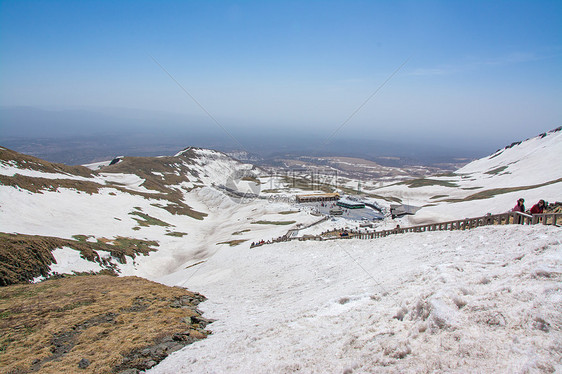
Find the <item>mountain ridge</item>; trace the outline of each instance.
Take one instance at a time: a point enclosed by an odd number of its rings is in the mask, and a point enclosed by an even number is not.
[[[399,225],[428,223],[506,211],[521,193],[532,200],[541,198],[553,201],[559,200],[558,186],[562,188],[562,168],[554,162],[562,152],[562,132],[560,127],[524,141],[513,143],[484,158],[472,162],[453,173],[403,181],[379,187],[376,182],[348,180],[342,184],[306,184],[306,175],[291,177],[299,179],[296,185],[287,175],[268,172],[251,164],[238,161],[223,152],[188,146],[172,156],[148,157],[119,157],[113,162],[101,163],[92,168],[52,163],[0,147],[0,208],[8,219],[5,228],[6,233],[17,233],[70,240],[85,238],[85,243],[113,245],[125,239],[130,242],[155,240],[159,247],[155,254],[143,253],[139,256],[113,256],[111,249],[98,247],[94,250],[108,253],[105,267],[134,274],[151,262],[150,258],[164,256],[169,269],[178,258],[193,264],[213,253],[213,247],[204,240],[208,236],[216,236],[215,244],[231,243],[235,245],[284,234],[282,225],[291,224],[287,229],[295,228],[297,224],[311,224],[316,218],[310,211],[290,202],[289,197],[302,192],[311,193],[316,188],[355,194],[381,206],[388,212],[388,203],[396,201],[422,207],[416,215],[394,220],[385,220],[376,226],[382,229]],[[223,188],[229,183],[250,196],[259,196],[262,200],[243,202]],[[48,212],[52,224],[37,217],[37,212]],[[289,221],[282,213],[289,211],[294,214]],[[348,188],[359,182],[362,191]],[[255,222],[267,222],[270,226],[256,226]],[[179,251],[175,248],[188,244],[188,249]],[[530,181],[527,176],[531,171],[536,177]],[[232,226],[230,233],[220,226]],[[43,268],[42,275],[49,273]]]

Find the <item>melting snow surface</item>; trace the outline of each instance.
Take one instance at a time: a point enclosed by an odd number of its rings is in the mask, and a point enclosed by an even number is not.
[[[562,231],[555,227],[533,226],[496,226],[480,228],[465,232],[440,232],[403,234],[374,240],[344,240],[320,242],[289,242],[249,249],[245,247],[225,248],[201,265],[179,271],[159,280],[170,285],[180,285],[202,293],[210,299],[200,305],[205,317],[218,320],[207,327],[214,333],[207,338],[174,353],[149,372],[153,374],[174,373],[303,373],[430,372],[550,372],[562,370],[560,349],[562,342]]]
[[[87,272],[92,271],[97,272],[103,269],[97,262],[91,262],[84,258],[82,258],[80,252],[71,248],[64,247],[51,251],[57,263],[50,266],[51,273],[67,274],[71,274],[74,272]]]

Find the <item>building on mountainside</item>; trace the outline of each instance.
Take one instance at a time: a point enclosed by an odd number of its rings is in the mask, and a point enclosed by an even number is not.
[[[390,206],[390,210],[392,218],[398,218],[402,217],[406,215],[414,215],[417,211],[421,209],[421,207],[418,207],[409,205],[401,204],[399,205],[395,204],[391,204]]]
[[[299,203],[315,202],[328,201],[335,201],[339,200],[340,196],[338,193],[323,193],[321,194],[308,194],[296,195],[296,201]]]
[[[340,208],[333,208],[329,210],[330,215],[343,215],[343,210]]]
[[[348,200],[341,200],[336,203],[336,205],[337,205],[344,208],[351,209],[360,209],[365,208],[365,203]]]

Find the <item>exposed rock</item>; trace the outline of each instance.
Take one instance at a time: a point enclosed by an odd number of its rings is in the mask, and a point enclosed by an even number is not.
[[[127,369],[120,372],[117,374],[139,374],[139,370],[134,368],[129,368],[131,369]]]
[[[86,368],[90,365],[90,361],[88,359],[82,358],[79,363],[78,366],[80,369],[84,369]]]
[[[173,300],[169,306],[173,308],[180,308],[189,309],[198,314],[181,319],[190,329],[183,332],[176,333],[170,336],[165,336],[161,338],[152,345],[141,349],[134,350],[124,357],[121,365],[114,369],[120,374],[126,374],[122,369],[131,367],[140,371],[149,369],[165,358],[170,354],[198,340],[205,339],[211,332],[204,329],[212,320],[202,317],[195,306],[207,299],[202,295],[195,293],[191,296],[182,296]],[[145,305],[146,302],[141,299],[136,299],[132,307],[127,309],[127,312],[136,312],[135,305]]]

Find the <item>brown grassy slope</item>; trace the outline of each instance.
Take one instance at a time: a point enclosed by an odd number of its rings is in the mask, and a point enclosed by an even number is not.
[[[124,157],[119,163],[105,167],[99,172],[104,173],[116,173],[135,174],[146,181],[142,185],[148,189],[166,193],[169,192],[169,187],[180,184],[181,182],[190,181],[190,178],[196,180],[197,176],[196,172],[183,163],[192,164],[194,161],[186,157]],[[161,173],[164,176],[152,174],[153,172]],[[176,171],[180,174],[179,176]]]
[[[49,267],[55,260],[51,253],[55,248],[68,247],[80,251],[82,258],[104,264],[103,260],[99,257],[96,251],[101,250],[109,252],[122,263],[126,262],[125,256],[134,257],[139,254],[147,254],[151,251],[155,251],[154,246],[158,246],[158,242],[117,237],[111,244],[101,242],[93,243],[44,236],[0,233],[0,286],[4,286],[17,283],[26,283],[36,277],[48,275]]]
[[[35,193],[42,193],[42,191],[56,191],[61,188],[73,189],[91,194],[98,193],[100,188],[108,187],[92,181],[87,181],[68,179],[55,179],[39,177],[33,177],[17,174],[13,176],[0,175],[0,184],[2,185],[16,187]],[[124,191],[133,194],[135,193],[127,190]],[[123,190],[125,189],[119,188],[117,188]]]
[[[167,200],[161,207],[173,214],[186,215],[199,220],[203,219],[207,214],[193,210],[183,202],[183,195],[174,187],[184,181],[189,181],[189,177],[196,178],[196,172],[190,169],[187,165],[192,164],[194,155],[192,151],[188,151],[180,157],[127,157],[117,164],[109,166],[95,172],[85,167],[51,163],[32,156],[25,155],[5,148],[0,147],[0,162],[10,164],[22,169],[28,169],[51,173],[63,173],[85,177],[93,177],[99,173],[125,173],[137,175],[145,180],[143,186],[151,190],[159,192],[155,194],[145,193],[130,190],[116,183],[102,184],[93,181],[85,181],[59,178],[55,179],[39,177],[31,177],[18,174],[11,176],[0,175],[0,184],[8,186],[18,187],[34,193],[41,193],[41,191],[55,191],[59,188],[75,189],[89,194],[98,193],[100,188],[109,187],[131,194],[149,198]],[[152,171],[162,173],[164,177],[152,174]]]
[[[205,298],[178,287],[169,287],[137,277],[116,277],[97,275],[56,279],[29,285],[16,285],[0,288],[0,373],[26,373],[37,370],[42,373],[107,373],[118,372],[129,368],[146,369],[162,359],[168,354],[196,340],[204,338],[209,332],[203,329],[209,321],[202,318],[195,306]],[[85,369],[79,369],[78,365],[83,358],[90,363]]]
[[[65,173],[85,177],[92,177],[93,173],[91,170],[83,166],[71,166],[63,164],[53,163],[31,156],[19,153],[15,151],[2,147],[0,147],[0,162],[10,162],[19,168],[24,169],[36,170],[48,173]]]
[[[68,188],[72,188],[92,194],[97,192],[103,186],[93,181],[85,181],[57,178],[30,177],[17,174],[13,176],[0,175],[0,184],[8,186],[16,186],[34,193],[41,193],[41,191],[55,191],[58,187]],[[0,162],[22,169],[29,170],[34,170],[47,173],[67,174],[84,177],[93,177],[94,173],[88,168],[81,166],[70,166],[62,164],[53,163],[31,156],[20,153],[0,146]]]
[[[180,191],[174,188],[183,182],[196,181],[198,176],[196,171],[188,166],[194,163],[194,154],[189,151],[186,154],[178,157],[125,157],[119,163],[105,167],[98,172],[103,173],[117,173],[134,174],[145,180],[142,186],[148,189],[160,192],[164,199],[168,200],[169,204],[161,207],[173,214],[187,215],[196,219],[203,219],[207,214],[196,211],[183,202],[183,196]],[[159,173],[163,175],[156,175],[152,172]]]

